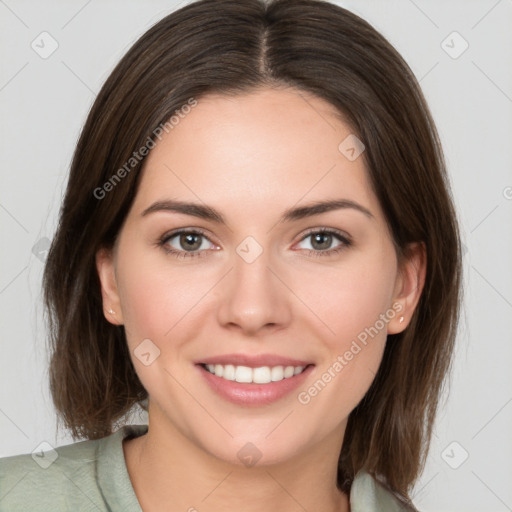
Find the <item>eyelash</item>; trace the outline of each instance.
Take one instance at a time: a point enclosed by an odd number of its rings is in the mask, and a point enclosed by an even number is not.
[[[332,256],[341,252],[352,245],[351,239],[343,232],[330,228],[314,228],[307,231],[302,237],[299,242],[303,241],[314,234],[332,235],[343,243],[334,249],[322,250],[306,249],[308,256],[321,257]],[[196,252],[184,251],[180,251],[169,247],[167,244],[170,240],[182,234],[189,234],[200,235],[209,240],[206,234],[198,228],[194,229],[182,229],[169,233],[164,234],[157,243],[166,253],[178,258],[188,258],[201,257],[205,256],[205,250]]]

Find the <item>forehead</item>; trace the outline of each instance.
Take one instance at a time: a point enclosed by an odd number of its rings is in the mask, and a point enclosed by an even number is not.
[[[140,211],[152,201],[175,198],[204,202],[223,211],[232,210],[235,215],[253,208],[260,211],[273,204],[281,205],[282,209],[297,202],[344,197],[355,200],[375,209],[377,205],[369,184],[363,158],[349,159],[339,145],[353,136],[350,126],[343,122],[333,106],[316,96],[292,89],[263,89],[251,93],[235,96],[213,95],[198,99],[197,105],[184,115],[169,133],[164,135],[147,157],[134,207]]]

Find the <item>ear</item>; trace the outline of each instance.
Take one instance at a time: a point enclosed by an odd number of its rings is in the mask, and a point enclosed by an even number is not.
[[[123,318],[120,300],[116,280],[113,257],[113,251],[102,248],[96,254],[96,266],[101,286],[103,309],[105,318],[111,323],[115,325],[123,325]]]
[[[399,270],[395,284],[395,288],[393,300],[393,308],[397,313],[394,318],[389,321],[388,326],[388,334],[394,334],[402,332],[408,325],[412,317],[421,296],[425,282],[427,259],[426,248],[424,242],[417,242],[409,245],[405,252],[402,260],[399,264]],[[399,322],[402,316],[404,321]]]

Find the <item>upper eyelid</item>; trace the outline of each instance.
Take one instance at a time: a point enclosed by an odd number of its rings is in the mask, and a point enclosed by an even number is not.
[[[318,227],[320,228],[310,228],[303,233],[302,236],[301,240],[307,236],[308,236],[314,233],[331,233],[336,235],[340,237],[343,237],[349,240],[352,240],[352,236],[343,230],[338,229],[334,228],[322,227]]]

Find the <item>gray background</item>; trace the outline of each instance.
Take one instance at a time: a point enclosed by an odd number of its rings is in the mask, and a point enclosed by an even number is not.
[[[512,511],[512,319],[512,138],[512,0],[447,1],[407,0],[380,1],[354,0],[340,3],[369,21],[388,38],[408,62],[421,83],[441,135],[462,227],[465,248],[465,304],[449,393],[438,419],[427,465],[413,493],[415,504],[424,511]],[[71,155],[86,114],[106,77],[130,45],[155,22],[185,2],[168,1],[44,1],[0,0],[0,100],[1,138],[0,239],[2,244],[0,274],[1,349],[0,370],[0,456],[33,451],[43,440],[54,446],[69,443],[73,439],[56,430],[55,415],[47,387],[47,359],[40,287],[46,243],[53,234]],[[55,52],[45,58],[54,40],[59,44]],[[52,36],[39,36],[44,30]]]

